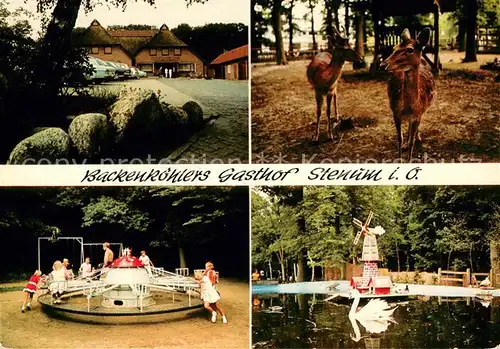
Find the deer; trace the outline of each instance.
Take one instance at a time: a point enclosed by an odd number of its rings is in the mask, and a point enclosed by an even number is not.
[[[429,28],[425,28],[418,34],[416,39],[412,39],[409,30],[405,29],[401,35],[402,42],[398,45],[394,47],[392,54],[381,63],[381,67],[390,73],[389,74],[387,89],[390,105],[393,114],[398,140],[398,149],[399,159],[402,159],[402,151],[408,148],[408,161],[411,162],[416,139],[421,140],[418,130],[422,116],[429,108],[432,104],[436,95],[434,78],[430,66],[422,57],[422,52],[429,43],[431,32]],[[408,131],[407,142],[403,143],[403,136],[401,128],[402,122],[408,122]]]
[[[353,62],[358,62],[362,61],[362,57],[350,46],[348,39],[343,37],[335,26],[333,36],[328,36],[329,41],[333,44],[333,48],[332,53],[326,52],[320,52],[311,61],[307,68],[307,77],[309,82],[315,91],[317,124],[316,122],[316,131],[313,137],[313,142],[318,142],[320,131],[320,124],[321,112],[325,96],[327,100],[327,115],[328,139],[333,140],[331,121],[331,103],[333,98],[334,106],[335,128],[339,125],[339,118],[337,100],[337,85],[346,61]]]

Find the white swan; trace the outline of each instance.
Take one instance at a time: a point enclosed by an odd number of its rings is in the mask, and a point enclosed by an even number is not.
[[[359,291],[355,290],[352,293],[354,300],[349,313],[349,318],[353,324],[356,324],[354,327],[356,335],[356,339],[353,338],[353,340],[359,339],[359,335],[356,330],[357,326],[356,320],[370,333],[381,333],[387,330],[391,322],[396,323],[392,316],[397,306],[391,308],[386,301],[379,299],[372,299],[362,308],[358,312],[357,310],[360,300],[360,296]]]
[[[354,301],[351,307],[350,311],[349,316],[353,316],[358,320],[391,320],[392,315],[397,307],[398,306],[391,308],[386,301],[379,299],[371,299],[364,307],[357,311],[356,311],[360,301],[360,294],[358,290],[353,290],[351,294],[354,296]]]

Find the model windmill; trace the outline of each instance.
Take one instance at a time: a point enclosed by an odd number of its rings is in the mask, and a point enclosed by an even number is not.
[[[371,210],[365,223],[357,219],[353,219],[353,223],[362,229],[356,234],[354,241],[354,245],[357,245],[362,235],[363,237],[363,245],[361,261],[363,262],[363,273],[361,277],[353,277],[351,281],[351,286],[362,293],[366,293],[371,291],[375,294],[389,294],[392,287],[392,283],[389,277],[380,277],[378,271],[378,264],[379,258],[377,242],[377,235],[381,235],[385,233],[385,231],[381,226],[377,226],[374,228],[369,228],[369,225],[373,217],[373,213]]]

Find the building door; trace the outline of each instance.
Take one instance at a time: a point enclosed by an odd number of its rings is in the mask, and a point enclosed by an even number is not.
[[[166,77],[165,72],[170,70],[171,72],[171,78],[178,77],[178,67],[177,63],[167,63],[157,62],[159,63],[155,63],[155,67],[157,74],[159,73],[162,77]],[[160,70],[161,67],[161,72]]]
[[[248,72],[247,68],[248,66],[246,61],[242,62],[239,62],[238,65],[238,79],[241,80],[247,80],[248,78]]]

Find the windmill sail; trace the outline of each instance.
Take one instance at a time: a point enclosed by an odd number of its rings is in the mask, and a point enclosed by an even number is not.
[[[362,230],[360,230],[355,237],[354,241],[354,245],[358,245],[356,244],[358,243],[362,233]]]

